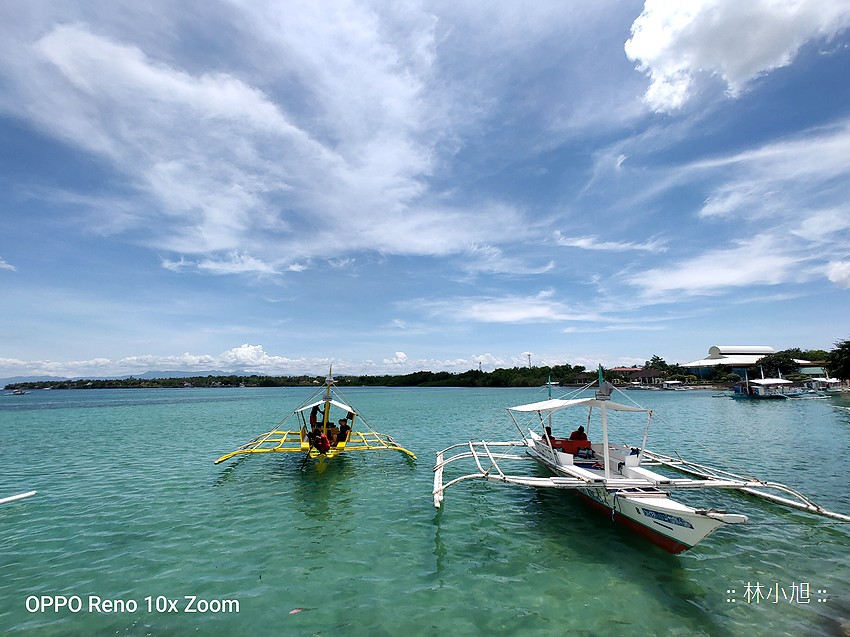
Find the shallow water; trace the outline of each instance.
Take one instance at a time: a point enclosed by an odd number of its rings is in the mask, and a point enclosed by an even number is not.
[[[307,397],[309,389],[225,389],[44,391],[21,396],[0,396],[0,497],[38,489],[34,498],[0,506],[0,630],[11,635],[384,635],[565,635],[850,635],[850,529],[731,494],[688,494],[680,499],[748,514],[754,525],[724,528],[682,556],[669,555],[592,510],[570,494],[477,482],[460,483],[448,490],[442,511],[434,510],[431,493],[435,452],[486,429],[497,433],[505,407],[544,398],[535,389],[353,388],[344,392],[374,426],[417,454],[416,463],[393,451],[339,458],[322,474],[293,454],[263,454],[212,464],[216,458],[270,428]],[[716,460],[700,443],[751,473],[795,486],[828,509],[850,514],[850,424],[847,412],[831,407],[847,399],[750,403],[693,392],[629,392],[664,420],[654,421],[647,447],[677,451],[689,459]],[[27,611],[29,596],[80,596],[82,610]],[[236,599],[240,612],[184,612],[188,595],[208,603]],[[89,612],[89,596],[125,601],[124,612]],[[779,592],[779,599],[744,600],[746,583]],[[808,604],[784,600],[800,582],[810,586]],[[639,445],[644,420],[626,438]],[[581,422],[556,423],[556,435]],[[625,432],[625,424],[612,419],[612,433]],[[177,600],[176,612],[167,612],[166,599]]]

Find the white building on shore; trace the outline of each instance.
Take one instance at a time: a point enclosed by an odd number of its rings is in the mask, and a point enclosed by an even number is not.
[[[683,368],[687,368],[689,372],[699,377],[705,377],[710,375],[714,368],[720,365],[731,367],[733,372],[743,377],[746,369],[754,365],[757,360],[767,355],[776,353],[773,347],[766,346],[712,346],[709,350],[709,355],[705,358],[682,365]]]

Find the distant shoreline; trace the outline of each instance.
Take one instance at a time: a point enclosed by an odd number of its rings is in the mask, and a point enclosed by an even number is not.
[[[575,382],[575,376],[586,373],[583,367],[565,366],[500,369],[489,372],[471,370],[459,374],[424,371],[394,376],[389,375],[373,376],[364,375],[354,376],[341,375],[336,377],[337,386],[342,387],[370,386],[405,387],[544,387],[551,378],[552,385],[563,388],[576,389],[586,386],[587,382]],[[241,387],[310,387],[324,384],[326,376],[276,376],[230,374],[187,377],[106,379],[48,380],[8,383],[5,390],[126,389],[206,387],[210,388]],[[734,383],[690,383],[686,386],[693,389],[730,390]],[[626,380],[603,370],[603,376],[621,389],[632,389]],[[652,390],[662,390],[656,386]]]

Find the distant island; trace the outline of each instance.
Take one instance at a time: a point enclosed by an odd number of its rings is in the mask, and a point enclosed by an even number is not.
[[[587,372],[583,366],[557,365],[559,366],[499,368],[491,372],[472,370],[460,373],[421,371],[407,374],[371,376],[367,375],[336,375],[337,386],[448,387],[531,387],[545,385],[551,377],[552,383],[566,385],[587,383],[597,377],[596,371]],[[121,389],[144,388],[219,387],[284,387],[313,386],[324,383],[325,375],[277,376],[232,374],[165,378],[141,378],[109,379],[45,380],[11,383],[5,386],[6,390],[65,389]],[[604,369],[603,374],[606,380],[621,380],[617,374]]]

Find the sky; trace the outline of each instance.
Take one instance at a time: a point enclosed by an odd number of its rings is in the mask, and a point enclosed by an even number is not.
[[[681,363],[703,358],[713,344],[828,349],[850,333],[850,0],[695,0],[504,2],[235,0],[110,2],[35,0],[0,4],[0,376],[102,377],[159,371],[221,371],[278,375],[313,373],[376,374],[560,364],[615,367],[642,363],[654,355]]]

